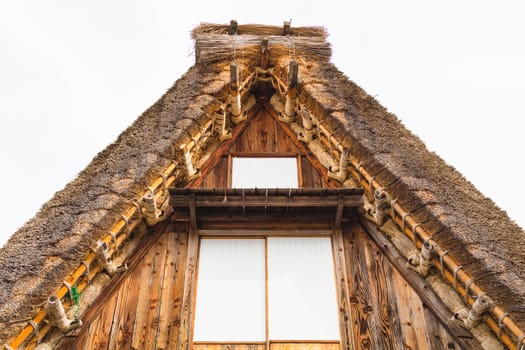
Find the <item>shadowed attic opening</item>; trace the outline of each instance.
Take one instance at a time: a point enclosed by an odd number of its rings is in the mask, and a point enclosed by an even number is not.
[[[452,339],[462,348],[479,348],[496,349],[490,341],[497,339],[512,349],[519,349],[523,340],[524,266],[522,231],[453,169],[432,153],[392,115],[330,64],[330,48],[323,28],[295,28],[286,23],[281,27],[232,23],[228,25],[203,24],[194,30],[196,65],[131,127],[26,227],[16,234],[17,238],[0,255],[2,271],[14,271],[22,264],[16,254],[34,230],[43,232],[41,244],[51,246],[77,235],[80,247],[62,249],[68,264],[60,260],[53,271],[43,271],[40,267],[46,256],[27,257],[24,263],[47,283],[33,287],[31,298],[41,298],[29,304],[22,292],[9,301],[0,293],[0,306],[1,338],[14,348],[36,345],[36,340],[57,336],[56,328],[50,328],[48,311],[29,306],[54,295],[66,305],[70,305],[67,285],[77,285],[86,296],[94,289],[98,276],[108,277],[114,269],[133,259],[129,246],[151,239],[141,234],[169,227],[165,233],[181,235],[195,244],[188,232],[177,231],[181,227],[193,227],[203,234],[214,234],[232,225],[248,229],[227,215],[251,214],[262,231],[273,227],[264,221],[264,203],[280,204],[269,212],[279,225],[289,225],[283,213],[300,218],[310,217],[310,233],[318,229],[315,219],[329,216],[330,222],[321,229],[333,229],[334,243],[339,239],[338,223],[356,219],[329,191],[309,194],[321,196],[330,208],[317,209],[317,217],[303,208],[291,208],[290,203],[312,201],[304,192],[311,183],[343,191],[358,187],[364,192],[369,221],[342,233],[340,248],[358,261],[362,252],[353,248],[353,239],[364,237],[364,246],[374,236],[385,255],[394,250],[407,266],[395,266],[409,283],[425,285],[416,292],[423,298],[435,292],[448,304],[442,305],[434,299],[424,301]],[[194,199],[181,193],[169,203],[169,190],[195,189],[221,182],[221,188],[231,187],[231,182],[217,177],[218,172],[231,171],[230,160],[239,154],[238,145],[251,137],[253,131],[271,125],[277,139],[286,140],[294,152],[265,140],[263,153],[280,152],[293,154],[298,163],[297,172],[305,171],[296,192],[257,193],[251,198],[232,189],[208,193],[194,193]],[[340,304],[344,312],[341,342],[354,345],[352,320],[372,319],[376,305],[354,300],[350,275],[338,272],[347,284],[340,289],[346,297]],[[68,214],[72,224],[68,226],[51,210],[56,207],[69,209],[87,208],[81,220],[94,228],[82,233],[75,231],[79,218]],[[181,349],[191,343],[191,321],[178,314],[179,323],[188,327],[173,336],[174,346]],[[119,203],[108,204],[92,193],[106,194],[113,182],[118,184]],[[26,288],[10,276],[4,290],[9,294]],[[371,321],[360,326],[370,331],[370,344],[382,343],[373,336],[379,334]],[[104,220],[89,214],[94,202],[103,204]],[[6,323],[14,313],[30,318],[32,323]],[[184,215],[178,219],[173,213],[174,202],[184,200]],[[451,312],[458,314],[459,322],[469,327],[467,331],[450,322]],[[134,271],[126,271],[112,277],[111,282],[129,277]],[[96,255],[97,242],[108,249]],[[92,318],[99,305],[85,311]],[[496,302],[492,305],[482,297],[485,293]],[[203,198],[215,207],[201,207]],[[360,308],[374,310],[361,317]],[[80,331],[89,333],[90,320]],[[255,208],[247,210],[247,199]],[[296,224],[295,229],[305,230],[304,226]],[[84,306],[93,302],[85,298]],[[476,325],[484,317],[485,323]]]

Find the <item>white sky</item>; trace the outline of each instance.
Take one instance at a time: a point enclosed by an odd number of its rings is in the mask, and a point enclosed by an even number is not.
[[[261,23],[281,25],[283,20],[292,19],[292,25],[323,25],[328,28],[334,49],[333,63],[398,117],[434,151],[459,170],[484,193],[507,211],[524,228],[525,220],[522,199],[525,195],[525,187],[521,185],[525,122],[524,85],[525,77],[525,5],[519,1],[422,1],[412,0],[382,1],[271,1],[256,2],[236,1],[25,1],[5,0],[0,3],[0,183],[4,185],[0,209],[0,244],[37,211],[39,207],[83,169],[95,155],[110,143],[148,107],[158,99],[193,63],[193,54],[189,31],[201,21],[227,23],[233,18],[242,23]]]

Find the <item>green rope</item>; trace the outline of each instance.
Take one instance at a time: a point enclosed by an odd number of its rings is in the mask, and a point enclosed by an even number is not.
[[[72,303],[73,304],[75,305],[74,314],[75,319],[78,320],[80,315],[80,300],[81,294],[76,287],[72,287],[71,290],[70,294],[69,296]]]

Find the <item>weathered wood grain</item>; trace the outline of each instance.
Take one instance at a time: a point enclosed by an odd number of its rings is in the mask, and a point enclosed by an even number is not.
[[[357,349],[369,349],[374,347],[369,317],[370,307],[368,303],[369,295],[366,284],[366,275],[363,275],[364,270],[362,266],[364,263],[362,254],[360,253],[359,240],[359,232],[355,230],[351,230],[345,237],[344,245],[345,247],[348,278],[350,301],[350,306],[355,347]]]
[[[193,350],[265,350],[265,344],[240,344],[237,343],[233,344],[193,344]]]
[[[197,270],[197,263],[199,240],[198,233],[195,228],[192,228],[189,233],[187,254],[184,283],[183,295],[181,309],[180,326],[176,349],[179,350],[186,350],[190,349],[191,343],[193,316],[194,307],[195,285]]]
[[[157,335],[155,345],[155,349],[167,349],[168,337],[172,322],[172,316],[171,312],[173,302],[175,298],[174,293],[175,278],[177,269],[177,263],[179,240],[180,239],[176,233],[165,233],[166,255],[166,261],[163,278],[160,286],[161,292],[159,319],[157,330]]]
[[[340,343],[331,343],[327,342],[311,343],[303,342],[305,343],[295,343],[297,342],[289,343],[284,342],[282,343],[273,343],[273,341],[270,345],[270,350],[337,350],[341,349]]]
[[[141,348],[146,349],[152,349],[154,348],[159,327],[160,301],[165,270],[167,268],[166,264],[167,244],[167,234],[163,234],[159,239],[155,247],[153,262],[153,267],[150,288],[148,298],[148,305],[146,322],[146,326]]]
[[[171,327],[169,330],[167,348],[170,349],[174,348],[177,344],[181,321],[181,313],[184,288],[185,271],[188,248],[188,242],[189,236],[188,232],[179,232],[178,235],[179,239],[176,258],[175,267],[174,285],[172,285],[174,298],[173,297],[171,308]]]

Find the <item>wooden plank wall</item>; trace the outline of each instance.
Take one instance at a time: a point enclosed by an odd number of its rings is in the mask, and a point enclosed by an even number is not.
[[[181,339],[192,333],[184,330],[191,325],[180,328],[183,298],[191,302],[191,297],[183,297],[188,251],[189,232],[175,233],[175,224],[162,224],[156,234],[148,234],[141,243],[142,249],[138,251],[129,270],[112,282],[83,318],[84,325],[75,337],[66,339],[58,349],[172,349],[181,344]],[[345,349],[402,349],[407,350],[460,349],[437,319],[423,304],[418,296],[365,232],[358,223],[343,225],[342,231],[338,229],[334,238],[336,273],[343,286],[339,286],[341,313],[341,325],[347,328],[342,332]],[[298,150],[279,125],[265,110],[261,109],[230,149],[200,185],[206,188],[223,188],[227,186],[228,154],[265,153],[282,153],[301,155],[302,187],[329,187],[318,172]],[[340,348],[338,344],[312,344],[296,343],[271,343],[270,348],[274,350],[328,350]],[[200,350],[262,350],[265,344],[195,344],[192,348]]]
[[[184,280],[184,270],[188,248],[188,233],[173,233],[172,226],[168,226],[165,232],[156,237],[145,237],[144,246],[147,250],[141,260],[128,270],[116,288],[112,288],[92,308],[83,318],[84,326],[76,337],[67,339],[58,349],[170,349],[176,346],[179,333]],[[460,349],[445,329],[398,272],[359,225],[355,223],[343,227],[342,238],[344,250],[344,260],[350,301],[346,311],[351,329],[346,333],[352,335],[349,340],[348,349],[402,349],[407,350]],[[339,348],[339,345],[329,344],[272,344],[271,349],[280,350],[312,349],[329,350]],[[223,345],[198,344],[192,348],[200,350],[244,349],[261,350],[265,345],[245,345],[239,344]],[[156,240],[148,244],[147,239]]]
[[[363,229],[357,222],[343,227],[343,239],[350,304],[348,309],[352,336],[350,349],[398,349],[409,350],[461,349],[430,310],[426,308],[419,297],[376,245],[366,234]]]
[[[302,182],[299,187],[312,188],[325,188],[329,187],[322,178],[319,173],[301,153],[279,125],[279,123],[271,117],[265,109],[261,109],[252,119],[247,121],[249,124],[243,132],[226,153],[220,160],[213,170],[206,176],[200,185],[201,188],[223,188],[227,187],[228,162],[228,155],[240,155],[247,156],[251,153],[256,156],[263,154],[266,156],[287,154],[291,156],[301,155],[301,164]]]
[[[80,333],[76,337],[67,339],[60,345],[59,349],[162,349],[170,349],[175,347],[178,337],[180,322],[182,295],[183,291],[185,259],[187,254],[188,234],[182,233],[177,234],[172,231],[173,227],[169,225],[165,232],[155,237],[145,237],[142,242],[146,252],[142,259],[126,272],[125,278],[121,279],[117,287],[97,301],[83,318],[83,326]],[[149,245],[148,239],[156,240]]]

